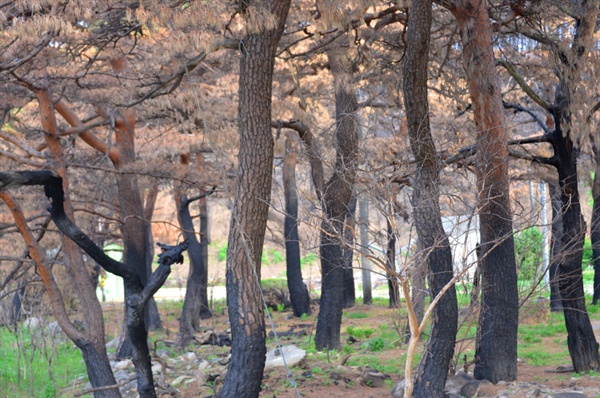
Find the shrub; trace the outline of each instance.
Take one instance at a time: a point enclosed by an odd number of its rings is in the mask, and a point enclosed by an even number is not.
[[[541,265],[543,245],[542,234],[540,230],[535,227],[531,227],[522,231],[515,236],[515,255],[517,263],[518,276],[520,280],[531,280],[535,277],[536,271]]]

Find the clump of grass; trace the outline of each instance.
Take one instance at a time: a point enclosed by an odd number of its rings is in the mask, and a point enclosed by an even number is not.
[[[354,312],[349,312],[345,313],[345,316],[350,319],[364,319],[370,317],[368,316],[370,315],[365,312],[358,311]]]
[[[364,328],[350,326],[346,328],[346,331],[349,335],[358,339],[361,339],[368,338],[374,333],[374,329],[370,328]]]

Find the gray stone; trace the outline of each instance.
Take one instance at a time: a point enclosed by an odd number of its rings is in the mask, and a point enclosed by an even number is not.
[[[23,323],[23,326],[31,331],[38,329],[42,324],[42,319],[37,317],[29,317],[31,318],[27,318]]]
[[[386,386],[385,382],[386,376],[380,372],[374,371],[368,371],[362,374],[362,383],[367,386],[375,388],[380,388]]]
[[[193,362],[197,360],[196,354],[193,352],[187,352],[179,357],[178,359],[186,362],[189,363]]]
[[[112,349],[116,350],[118,347],[120,343],[120,338],[118,337],[105,344],[107,349]]]
[[[296,365],[302,361],[306,356],[306,351],[299,348],[294,345],[286,345],[267,352],[266,357],[265,367],[265,371],[276,367],[280,367],[284,366],[284,357],[285,359],[285,363],[288,367],[292,367]]]
[[[460,395],[461,397],[470,398],[476,397],[479,387],[480,383],[476,380],[473,380],[468,382],[462,387],[460,391]]]
[[[448,394],[452,393],[460,395],[463,387],[468,383],[469,383],[475,380],[466,373],[462,371],[458,371],[455,376],[448,378],[446,382],[445,388],[445,392]]]
[[[122,370],[124,370],[128,368],[133,367],[133,363],[131,360],[128,359],[114,363],[113,370],[117,371]]]
[[[169,353],[169,351],[164,349],[159,349],[161,350],[157,350],[156,353],[157,356],[162,359],[167,358],[170,356]]]
[[[554,398],[587,398],[585,394],[574,392],[558,392],[560,393],[555,393],[551,394],[551,397]]]
[[[391,398],[404,398],[405,380],[403,380],[399,382],[393,387],[391,394]]]

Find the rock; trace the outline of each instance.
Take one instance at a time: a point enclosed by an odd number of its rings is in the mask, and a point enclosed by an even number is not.
[[[405,380],[403,380],[399,382],[393,387],[391,394],[391,398],[404,398]]]
[[[119,370],[113,373],[117,382],[124,380],[129,378],[129,372],[128,372],[125,370]]]
[[[265,370],[269,370],[276,367],[280,367],[284,366],[284,357],[285,359],[285,363],[288,367],[292,367],[301,362],[306,356],[306,351],[298,348],[294,345],[286,345],[267,352],[265,366]]]
[[[152,372],[156,374],[160,373],[162,370],[162,365],[159,363],[154,363],[152,366]]]
[[[178,386],[180,384],[185,380],[190,378],[191,377],[184,375],[182,375],[178,377],[170,384],[174,387]]]
[[[469,398],[473,398],[477,396],[477,394],[479,387],[480,384],[478,380],[473,380],[468,382],[461,388],[460,392],[460,396],[462,397]]]
[[[198,366],[198,370],[202,370],[202,371],[206,369],[211,364],[207,361],[205,360],[202,360]]]
[[[367,386],[375,388],[381,388],[386,386],[385,382],[386,376],[380,372],[376,371],[366,371],[362,376],[362,383]]]
[[[461,395],[454,393],[449,393],[445,395],[445,398],[462,398]]]
[[[454,393],[460,395],[463,387],[468,383],[469,383],[475,380],[466,373],[462,371],[458,371],[454,377],[448,378],[446,382],[445,389],[446,394]]]
[[[105,344],[107,349],[112,349],[116,350],[118,347],[120,343],[120,338],[118,337]]]
[[[63,334],[63,333],[62,329],[57,321],[54,321],[47,325],[46,330],[52,337],[56,337]]]
[[[187,352],[179,357],[178,359],[186,362],[189,363],[193,362],[197,360],[196,354],[193,352]]]
[[[126,360],[120,361],[115,363],[113,367],[114,372],[115,371],[124,370],[128,368],[133,367],[133,364],[131,360],[127,359]]]
[[[38,329],[42,324],[42,319],[37,317],[29,317],[31,318],[27,318],[23,323],[23,326],[31,331]]]
[[[560,393],[555,393],[551,394],[551,397],[554,398],[587,398],[585,394],[574,392],[558,392]]]
[[[170,357],[170,355],[169,351],[164,349],[161,349],[156,351],[156,355],[160,358],[163,359]]]

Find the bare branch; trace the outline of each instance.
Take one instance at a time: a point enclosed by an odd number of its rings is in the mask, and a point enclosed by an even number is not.
[[[505,68],[508,72],[516,81],[526,94],[536,103],[543,108],[547,110],[551,110],[551,106],[545,102],[542,98],[538,96],[524,80],[522,76],[518,72],[515,67],[512,63],[506,60],[501,60],[499,59],[495,62],[499,65]]]

